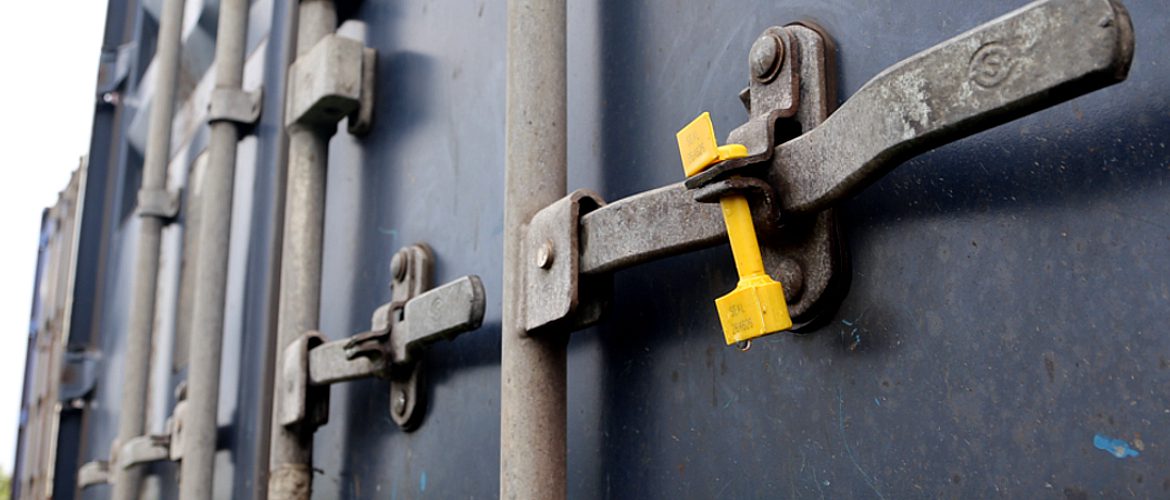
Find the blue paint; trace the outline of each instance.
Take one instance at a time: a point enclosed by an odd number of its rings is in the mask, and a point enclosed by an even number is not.
[[[427,485],[427,475],[425,471],[423,471],[420,476],[419,482],[419,486],[420,492],[425,492]]]
[[[1140,456],[1139,452],[1130,447],[1129,443],[1120,439],[1114,439],[1100,434],[1094,435],[1093,443],[1096,448],[1107,452],[1117,458],[1126,458]]]
[[[880,408],[881,404],[880,401],[876,396],[874,399],[875,405],[879,406]]]

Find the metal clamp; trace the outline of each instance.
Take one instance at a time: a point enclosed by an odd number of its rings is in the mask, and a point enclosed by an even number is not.
[[[362,42],[342,36],[332,34],[323,38],[308,52],[296,60],[289,68],[289,93],[286,111],[286,125],[332,126],[345,117],[349,116],[349,131],[357,136],[368,131],[372,122],[376,73],[376,50],[364,46]]]
[[[170,456],[170,435],[147,435],[131,438],[121,445],[116,455],[116,462],[121,468],[125,469],[146,463],[169,460]]]
[[[246,91],[236,88],[216,88],[212,91],[208,107],[208,122],[213,123],[221,121],[226,121],[245,126],[254,125],[259,119],[262,103],[262,88],[254,91]]]
[[[143,189],[138,192],[137,209],[137,213],[139,217],[153,217],[161,219],[165,221],[171,221],[177,216],[180,208],[181,198],[179,192],[162,189]]]
[[[417,360],[417,351],[426,345],[442,339],[452,339],[462,333],[478,328],[482,323],[486,302],[482,281],[476,276],[467,276],[430,290],[434,257],[427,245],[417,244],[405,248],[396,253],[391,262],[392,285],[390,301],[376,309],[372,317],[370,330],[342,340],[325,342],[316,331],[291,344],[285,351],[285,370],[281,382],[283,389],[279,418],[282,425],[324,425],[328,412],[328,388],[331,384],[376,376],[389,381],[391,394],[391,418],[404,430],[413,430],[420,423],[423,393],[417,389],[421,376],[421,366]]]
[[[278,398],[278,422],[287,428],[312,430],[328,422],[329,386],[314,386],[309,383],[309,353],[311,349],[324,344],[324,337],[318,332],[308,332],[288,345],[283,353],[283,370],[280,374],[280,386],[281,393]]]
[[[82,489],[99,484],[106,484],[110,483],[111,476],[109,466],[109,462],[102,460],[96,460],[84,464],[79,468],[77,477],[78,487]]]
[[[185,443],[184,423],[188,404],[186,400],[186,383],[184,380],[176,389],[176,403],[171,416],[167,419],[166,426],[168,430],[169,438],[169,460],[178,462],[183,458]]]
[[[609,294],[582,292],[580,273],[580,220],[583,215],[603,207],[605,203],[597,193],[586,190],[578,190],[538,212],[531,221],[525,235],[525,247],[527,264],[524,312],[526,330],[530,332],[563,324],[567,320],[574,329],[581,328],[598,320]],[[599,286],[593,286],[599,290],[605,290]]]

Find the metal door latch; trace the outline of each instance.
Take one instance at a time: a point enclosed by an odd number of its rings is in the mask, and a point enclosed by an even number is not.
[[[420,244],[404,248],[395,254],[391,262],[392,285],[390,301],[376,309],[372,317],[370,330],[345,339],[328,342],[317,332],[309,332],[285,349],[278,412],[281,425],[313,429],[328,422],[328,386],[335,383],[378,376],[389,381],[391,394],[390,416],[403,430],[412,430],[420,424],[423,392],[418,390],[422,370],[416,355],[424,346],[442,339],[452,339],[461,334],[478,328],[482,323],[486,300],[482,283],[478,276],[468,275],[434,289],[430,288],[434,256],[427,246]]]
[[[782,283],[795,330],[812,329],[834,313],[849,286],[848,260],[839,241],[832,207],[906,160],[931,149],[1124,80],[1132,59],[1134,39],[1129,16],[1121,5],[1111,0],[1039,0],[902,61],[874,77],[836,111],[834,49],[828,36],[815,26],[799,24],[767,28],[756,41],[748,57],[749,87],[739,94],[749,113],[748,121],[731,132],[726,143],[743,145],[747,154],[721,161],[675,185],[652,190],[607,204],[591,192],[579,191],[543,209],[530,220],[525,250],[537,268],[551,240],[557,256],[548,270],[529,270],[523,307],[526,330],[535,335],[555,324],[575,329],[596,321],[607,298],[605,284],[612,271],[728,241],[717,201],[731,195],[744,195],[751,206],[767,273]],[[555,267],[561,260],[571,263],[568,269]],[[551,291],[560,299],[548,300]]]
[[[78,469],[78,484],[81,489],[98,484],[109,484],[114,475],[110,473],[111,464],[124,469],[149,463],[168,460],[176,462],[182,460],[183,440],[183,422],[186,405],[186,383],[182,381],[176,389],[175,394],[177,402],[171,416],[165,421],[166,434],[137,436],[128,440],[120,445],[116,443],[109,460],[98,460],[85,463]]]

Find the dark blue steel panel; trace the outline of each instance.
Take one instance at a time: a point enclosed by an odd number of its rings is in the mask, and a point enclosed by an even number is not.
[[[736,281],[729,251],[720,247],[624,271],[615,276],[615,305],[602,325],[574,334],[569,353],[569,497],[701,498],[1129,495],[1158,498],[1170,494],[1166,443],[1170,443],[1170,342],[1163,334],[1170,303],[1170,154],[1164,145],[1170,135],[1170,71],[1155,52],[1170,43],[1164,1],[1129,2],[1138,42],[1130,81],[914,159],[841,208],[855,272],[851,291],[833,323],[810,336],[771,336],[744,353],[724,346],[712,302]],[[386,384],[362,380],[333,387],[330,421],[316,436],[314,498],[493,497],[498,494],[499,386],[505,24],[505,2],[368,1],[341,9],[369,25],[369,44],[378,50],[378,99],[374,130],[362,139],[341,133],[331,142],[321,330],[334,340],[367,329],[372,310],[389,298],[389,255],[402,246],[424,240],[435,249],[438,284],[471,273],[482,276],[489,297],[484,327],[451,343],[437,343],[424,356],[429,406],[421,429],[405,435],[389,420]],[[1022,1],[957,2],[764,1],[646,3],[609,0],[569,3],[569,188],[593,188],[609,201],[682,179],[673,133],[701,111],[711,111],[721,136],[745,118],[736,94],[745,85],[747,48],[763,28],[798,20],[816,20],[838,41],[842,97],[894,62],[1021,5]],[[233,467],[218,471],[236,498],[250,497],[263,482],[266,453],[258,448],[266,404],[278,268],[283,82],[289,47],[284,14],[293,2],[275,2],[267,51],[264,114],[257,132],[254,190],[236,202],[252,210],[246,261],[242,321],[238,361],[235,424],[223,433]],[[120,142],[90,160],[106,158],[99,225],[83,221],[82,243],[100,241],[96,249],[80,251],[93,298],[74,314],[105,353],[105,371],[83,432],[82,459],[105,458],[116,428],[117,390],[135,224],[121,225],[116,206],[136,165]],[[93,143],[121,141],[122,123],[112,118]],[[1120,459],[1109,453],[1110,439],[1119,439],[1139,455]],[[134,38],[149,48],[154,36],[140,24]],[[173,479],[164,473],[164,497],[175,495]],[[96,487],[85,498],[105,498],[108,487]],[[126,94],[137,88],[134,70]]]
[[[736,281],[729,251],[720,247],[617,274],[615,305],[603,325],[574,335],[569,357],[569,497],[693,498],[1097,495],[1165,496],[1170,488],[1166,451],[1170,380],[1165,325],[1170,297],[1170,199],[1167,195],[1170,73],[1153,52],[1167,43],[1164,4],[1131,1],[1138,46],[1130,81],[912,160],[842,208],[854,266],[853,287],[834,322],[811,336],[771,336],[744,353],[723,346],[712,302]],[[420,430],[404,435],[388,421],[386,385],[368,380],[335,387],[330,422],[317,436],[315,498],[491,497],[498,493],[499,345],[504,3],[368,2],[357,9],[379,53],[379,100],[376,129],[366,139],[336,138],[331,152],[322,328],[332,339],[367,329],[370,311],[387,299],[388,257],[400,245],[426,240],[437,250],[439,282],[467,273],[480,273],[490,294],[483,329],[428,351],[430,409]],[[659,3],[612,1],[570,7],[570,188],[592,187],[611,200],[681,179],[673,133],[701,111],[711,110],[721,135],[745,117],[736,95],[746,82],[746,51],[766,26],[810,19],[822,24],[839,44],[841,96],[847,96],[888,65],[1023,4],[999,0],[987,2],[750,1]],[[1140,455],[1122,460],[1093,445],[1096,435],[1123,440]]]

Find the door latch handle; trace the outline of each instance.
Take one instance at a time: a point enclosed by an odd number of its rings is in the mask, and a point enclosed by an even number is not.
[[[902,162],[934,148],[1124,80],[1132,60],[1134,41],[1131,22],[1125,8],[1113,0],[1042,0],[1030,4],[895,64],[869,81],[822,124],[774,148],[766,176],[778,189],[782,212],[807,213],[820,211],[859,191]],[[753,165],[727,161],[687,180],[687,186],[693,189]]]

